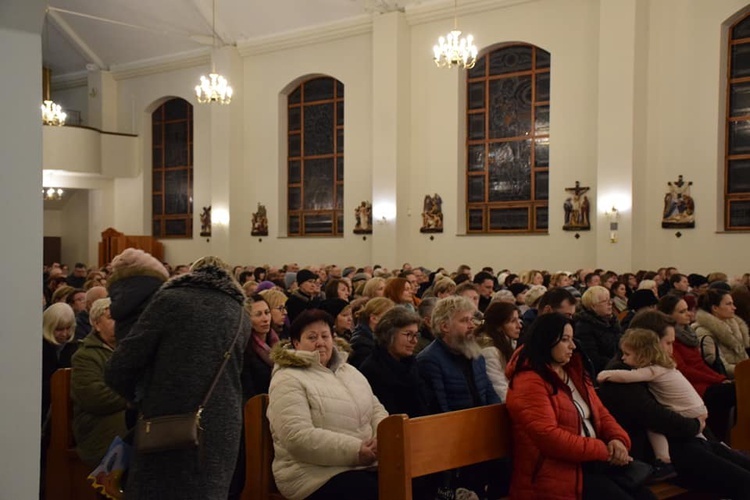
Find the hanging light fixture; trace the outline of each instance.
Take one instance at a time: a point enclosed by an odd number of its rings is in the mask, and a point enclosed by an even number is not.
[[[61,200],[64,193],[64,191],[62,188],[55,188],[51,187],[42,189],[44,200]]]
[[[438,44],[433,47],[435,64],[440,68],[457,66],[464,69],[471,69],[475,64],[478,51],[476,46],[473,42],[473,36],[469,34],[465,38],[461,36],[462,32],[458,29],[457,16],[457,0],[454,0],[454,29],[445,36],[439,37]]]
[[[217,102],[221,104],[230,104],[233,93],[233,90],[226,78],[216,72],[212,52],[211,63],[211,72],[207,77],[204,75],[200,77],[200,84],[195,87],[198,103],[210,103]],[[213,0],[212,34],[213,40],[212,51],[216,49],[215,9],[216,0]]]
[[[44,125],[60,126],[64,125],[67,116],[59,104],[54,103],[51,99],[51,70],[47,68],[43,68],[43,103],[41,106],[42,117]],[[49,31],[48,27],[49,23],[45,14],[45,47],[48,48],[49,42]]]

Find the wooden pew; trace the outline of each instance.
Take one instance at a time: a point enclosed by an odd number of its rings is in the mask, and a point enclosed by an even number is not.
[[[46,500],[95,500],[101,498],[93,488],[87,478],[92,469],[81,461],[76,452],[72,426],[72,402],[70,396],[70,388],[71,368],[58,369],[51,378],[51,427],[50,442],[47,455],[46,475],[45,479],[46,489]]]
[[[272,473],[272,465],[274,454],[272,438],[266,412],[268,405],[268,394],[261,394],[252,398],[246,403],[244,411],[246,462],[246,470],[245,485],[241,496],[241,500],[284,500],[283,496],[278,492]]]
[[[745,360],[736,365],[734,375],[736,394],[737,398],[736,411],[736,419],[735,424],[730,433],[731,445],[733,448],[746,451],[750,451],[750,360]]]
[[[495,459],[509,457],[511,453],[511,424],[505,405],[497,404],[476,408],[411,419],[404,415],[392,415],[383,420],[378,427],[379,479],[379,499],[384,500],[412,500],[412,478]],[[661,483],[651,486],[651,490],[659,499],[693,497],[688,491],[669,483]]]

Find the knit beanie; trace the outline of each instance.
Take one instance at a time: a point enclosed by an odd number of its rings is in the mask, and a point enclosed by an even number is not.
[[[628,309],[637,311],[637,310],[655,305],[659,302],[652,290],[636,290],[631,296],[628,300]]]
[[[346,307],[350,305],[347,301],[339,298],[333,298],[331,299],[326,299],[320,304],[319,309],[323,310],[329,314],[335,319]]]
[[[316,280],[319,278],[317,274],[307,269],[303,269],[298,272],[297,271],[296,280],[299,286],[309,280]]]

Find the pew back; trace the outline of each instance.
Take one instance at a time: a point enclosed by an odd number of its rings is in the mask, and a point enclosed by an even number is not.
[[[745,360],[736,365],[734,375],[735,379],[736,401],[736,419],[735,424],[731,431],[731,444],[733,448],[746,451],[750,451],[750,360]]]
[[[244,411],[246,462],[246,470],[245,485],[241,496],[241,500],[283,500],[284,498],[278,491],[273,477],[272,468],[274,453],[272,438],[266,412],[269,400],[267,394],[261,394],[252,398],[246,403]]]

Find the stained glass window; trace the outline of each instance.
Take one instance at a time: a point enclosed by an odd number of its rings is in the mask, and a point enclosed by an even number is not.
[[[725,188],[724,192],[725,208],[725,230],[750,230],[750,13],[731,27],[729,39],[729,66],[727,70],[727,100],[725,174]]]
[[[288,131],[288,160],[287,197],[288,220],[287,231],[289,236],[343,235],[344,127],[344,87],[342,83],[331,77],[318,77],[303,82],[289,94],[287,101]]]
[[[551,58],[548,52],[529,44],[514,44],[501,47],[481,56],[473,69],[467,71],[467,184],[466,228],[468,233],[529,232],[547,233],[550,107],[550,76]]]
[[[152,113],[152,235],[157,238],[192,238],[193,205],[192,201],[193,177],[193,111],[191,103],[179,98],[174,98],[166,102]]]

